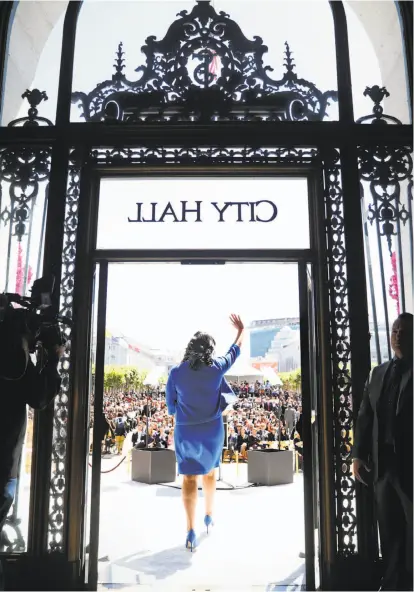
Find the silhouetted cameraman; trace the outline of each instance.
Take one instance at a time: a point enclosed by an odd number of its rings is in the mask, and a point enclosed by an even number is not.
[[[19,299],[18,295],[0,295],[0,393],[1,397],[0,454],[0,536],[16,493],[18,471],[25,437],[27,420],[27,405],[35,409],[44,409],[59,392],[61,381],[57,368],[60,357],[63,353],[65,340],[58,325],[58,317],[48,316],[47,308],[31,303],[31,299]],[[21,302],[20,307],[16,308],[11,302]]]

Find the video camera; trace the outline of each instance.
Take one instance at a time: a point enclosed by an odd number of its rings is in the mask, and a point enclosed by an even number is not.
[[[7,293],[0,294],[0,345],[3,350],[21,343],[21,337],[27,337],[29,352],[34,353],[38,348],[40,343],[46,349],[56,346],[63,346],[67,341],[59,323],[69,326],[73,325],[71,319],[57,314],[52,305],[51,295],[53,291],[55,280],[54,276],[45,276],[34,281],[31,290],[31,296],[20,296],[19,294]]]

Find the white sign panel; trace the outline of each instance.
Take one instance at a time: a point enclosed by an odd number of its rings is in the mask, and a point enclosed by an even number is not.
[[[236,249],[240,248],[299,249],[309,248],[309,221],[307,183],[306,179],[221,177],[193,178],[140,177],[132,179],[102,179],[100,189],[97,249]]]

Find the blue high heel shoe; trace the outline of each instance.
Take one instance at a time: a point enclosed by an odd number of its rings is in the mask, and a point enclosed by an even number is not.
[[[197,545],[197,541],[195,532],[192,528],[187,534],[186,543],[186,548],[191,550],[192,553],[194,548],[195,549]]]
[[[214,523],[212,517],[209,515],[205,515],[204,519],[204,523],[206,527],[207,531],[207,535],[208,533],[210,524],[212,526],[214,526]]]

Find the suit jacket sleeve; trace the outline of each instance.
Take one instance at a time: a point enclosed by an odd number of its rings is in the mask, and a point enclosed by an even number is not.
[[[58,358],[55,354],[49,353],[49,357],[47,363],[41,371],[29,358],[26,372],[19,386],[26,404],[35,409],[44,409],[53,399],[59,392],[61,384],[61,379],[57,369],[58,362]]]
[[[227,372],[232,365],[233,365],[240,354],[240,347],[234,343],[229,349],[226,355],[215,358],[215,362],[223,373],[223,374]]]
[[[370,375],[365,386],[362,402],[359,411],[356,423],[355,430],[353,452],[353,458],[357,458],[367,462],[371,453],[372,443],[372,437],[374,414],[369,396],[371,380],[372,375]]]

